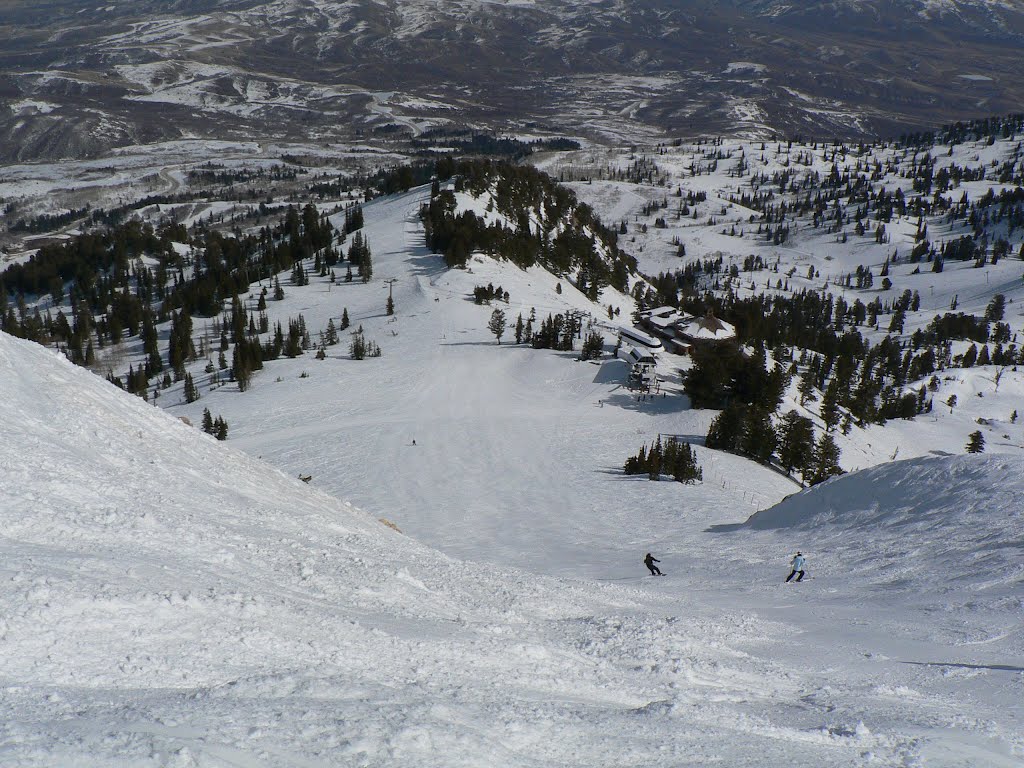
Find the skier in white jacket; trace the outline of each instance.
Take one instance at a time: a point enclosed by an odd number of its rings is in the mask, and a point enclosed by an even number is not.
[[[792,571],[786,579],[787,584],[795,576],[797,576],[796,580],[797,582],[802,581],[805,574],[804,566],[806,561],[802,553],[798,551],[794,557],[791,564]]]

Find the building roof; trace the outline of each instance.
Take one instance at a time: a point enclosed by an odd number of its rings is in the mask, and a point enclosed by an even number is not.
[[[645,310],[639,313],[641,317],[648,318],[652,318],[658,316],[666,316],[678,313],[678,310],[670,306],[662,306],[653,309]]]
[[[680,330],[683,335],[694,340],[721,341],[734,338],[736,334],[734,326],[715,317],[712,311],[708,310],[707,314],[701,318],[696,318],[681,326]]]
[[[667,330],[685,318],[683,316],[675,312],[668,315],[654,315],[645,319],[648,325],[659,330]]]

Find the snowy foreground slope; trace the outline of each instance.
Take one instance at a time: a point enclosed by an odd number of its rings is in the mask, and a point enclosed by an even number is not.
[[[6,766],[405,766],[858,765],[1013,766],[1024,760],[1021,517],[1012,500],[1021,495],[1023,461],[1005,456],[917,460],[838,480],[755,518],[756,527],[681,529],[660,553],[669,576],[617,582],[535,576],[511,569],[462,563],[425,548],[361,512],[212,439],[41,348],[0,334],[0,764]],[[778,554],[793,543],[811,556],[811,581],[784,587]],[[670,568],[675,561],[700,564],[688,573]],[[801,504],[825,515],[807,522]]]

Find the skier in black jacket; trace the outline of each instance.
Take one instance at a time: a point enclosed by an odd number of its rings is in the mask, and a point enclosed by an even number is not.
[[[647,553],[644,559],[644,563],[651,572],[651,575],[663,575],[658,567],[653,564],[661,561],[654,559],[651,553]]]

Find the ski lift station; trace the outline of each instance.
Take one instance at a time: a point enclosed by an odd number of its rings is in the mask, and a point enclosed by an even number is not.
[[[628,344],[654,352],[662,350],[664,348],[661,340],[653,336],[647,334],[635,328],[622,328],[619,332],[620,339],[624,344]]]
[[[620,348],[617,356],[629,365],[628,381],[643,388],[650,386],[656,376],[656,368],[657,362],[655,354],[664,349],[661,340],[635,328],[623,328],[619,329]]]
[[[629,381],[644,384],[654,379],[657,360],[649,349],[630,346],[621,348],[619,352],[619,357],[630,366]]]

